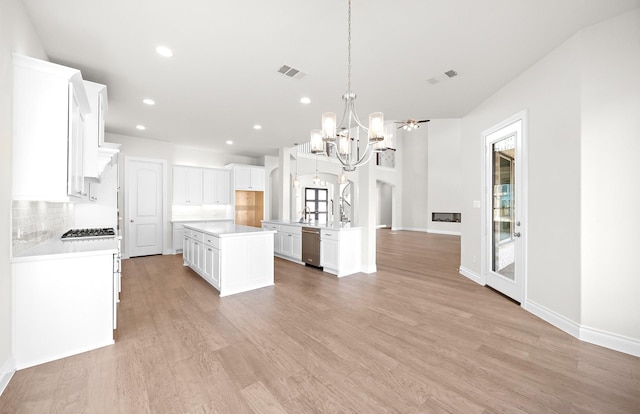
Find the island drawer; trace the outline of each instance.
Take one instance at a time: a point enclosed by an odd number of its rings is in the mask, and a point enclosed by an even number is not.
[[[208,246],[214,248],[219,249],[219,238],[206,234],[204,234],[204,238],[203,243]]]
[[[262,228],[268,230],[279,231],[279,226],[274,224],[268,223],[263,223]]]
[[[194,240],[202,242],[204,242],[204,235],[203,233],[198,231],[192,230],[191,232],[191,236]]]
[[[321,239],[324,240],[334,240],[339,241],[340,239],[340,233],[339,231],[323,229],[321,231]]]

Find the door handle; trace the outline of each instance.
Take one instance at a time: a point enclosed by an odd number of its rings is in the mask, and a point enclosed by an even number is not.
[[[132,219],[129,221],[132,223],[135,221]]]
[[[516,232],[512,235],[515,237],[521,237],[521,233],[520,232]]]

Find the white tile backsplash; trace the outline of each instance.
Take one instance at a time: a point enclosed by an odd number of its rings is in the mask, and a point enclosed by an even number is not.
[[[74,218],[74,205],[70,203],[60,203],[37,201],[12,201],[12,251],[14,255],[25,251],[51,238],[55,238],[59,237],[72,226]]]

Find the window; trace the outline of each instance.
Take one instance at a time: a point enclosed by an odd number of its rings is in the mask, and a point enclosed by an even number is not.
[[[328,218],[328,189],[312,188],[305,188],[305,206],[311,213],[310,218],[317,220],[315,221],[327,222]]]

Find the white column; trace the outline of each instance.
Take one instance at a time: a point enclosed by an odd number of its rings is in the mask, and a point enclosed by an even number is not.
[[[290,213],[290,207],[291,203],[290,199],[291,195],[291,190],[292,182],[291,184],[290,151],[290,147],[283,147],[279,149],[279,162],[280,178],[281,196],[278,205],[278,218],[284,220],[289,220],[291,216]]]
[[[358,168],[358,189],[357,193],[358,205],[357,210],[358,214],[357,221],[357,225],[362,227],[362,272],[367,273],[371,273],[376,272],[376,227],[377,199],[375,169],[375,163],[373,160],[368,163]]]

